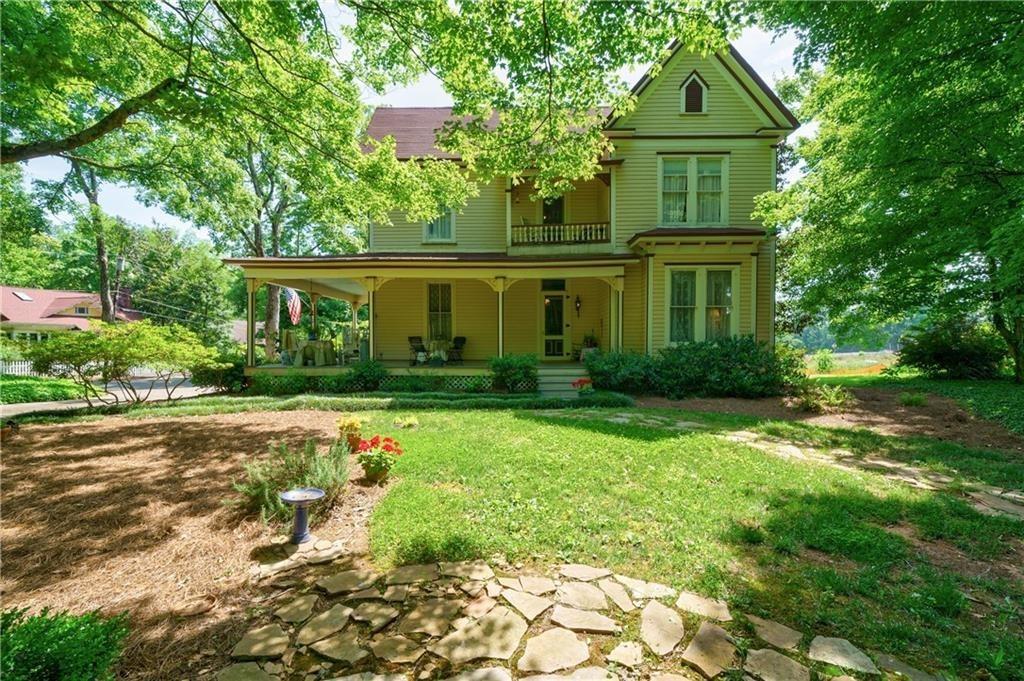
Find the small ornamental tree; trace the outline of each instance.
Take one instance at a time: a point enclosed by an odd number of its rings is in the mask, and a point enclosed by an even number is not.
[[[125,324],[96,323],[87,331],[55,333],[48,339],[30,346],[24,351],[36,372],[69,379],[79,385],[90,405],[142,402],[148,398],[157,384],[162,383],[169,399],[173,399],[174,391],[187,379],[189,371],[197,367],[210,367],[216,364],[216,350],[204,347],[194,333],[179,326],[158,326],[146,321]],[[133,381],[133,371],[141,366],[152,370],[157,378],[141,389]],[[120,392],[112,390],[112,386],[119,388]]]

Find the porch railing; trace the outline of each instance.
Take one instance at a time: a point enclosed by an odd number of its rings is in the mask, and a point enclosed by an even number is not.
[[[610,222],[592,222],[585,223],[513,225],[511,229],[511,241],[513,246],[532,245],[567,244],[593,244],[610,242]]]

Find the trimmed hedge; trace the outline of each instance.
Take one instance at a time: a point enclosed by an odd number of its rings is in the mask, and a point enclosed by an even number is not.
[[[37,413],[20,418],[20,422],[61,422],[78,418],[111,415],[122,415],[131,418],[174,416],[196,416],[245,412],[307,410],[336,411],[408,410],[539,409],[582,408],[600,407],[615,408],[633,406],[634,400],[625,394],[605,391],[595,391],[575,398],[542,397],[537,395],[510,394],[432,393],[384,393],[341,395],[302,394],[288,397],[260,396],[203,396],[166,403],[157,402],[134,405],[109,406]]]
[[[595,386],[602,389],[635,394],[656,394],[675,399],[692,396],[714,396],[752,398],[783,394],[800,384],[804,377],[802,358],[798,354],[781,347],[775,350],[766,344],[756,342],[752,337],[738,337],[710,341],[686,343],[664,349],[654,356],[625,352],[597,352],[588,354],[585,363]]]

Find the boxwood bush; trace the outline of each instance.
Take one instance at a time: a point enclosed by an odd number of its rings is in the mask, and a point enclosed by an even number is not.
[[[537,364],[537,356],[532,354],[512,354],[501,357],[491,357],[488,363],[493,374],[494,384],[496,388],[510,392],[535,392],[537,388],[538,375]]]
[[[113,679],[112,667],[121,653],[123,640],[129,634],[125,615],[106,618],[95,612],[79,615],[45,609],[34,615],[28,615],[26,609],[11,609],[0,614],[0,676],[6,681],[102,681]]]
[[[628,352],[591,353],[587,356],[586,365],[595,386],[602,389],[633,394],[658,394],[674,399],[691,396],[714,396],[751,398],[783,394],[798,385],[803,378],[803,363],[798,354],[781,349],[776,351],[766,344],[759,343],[750,337],[737,337],[710,341],[686,343],[664,349],[654,356]]]

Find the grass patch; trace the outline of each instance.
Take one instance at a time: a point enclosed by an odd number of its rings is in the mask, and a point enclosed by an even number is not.
[[[5,374],[0,374],[0,404],[9,404],[77,399],[82,397],[82,390],[69,380],[45,377],[25,376],[17,376]]]
[[[809,632],[845,636],[863,647],[885,650],[927,669],[1002,673],[1024,668],[1019,615],[974,617],[960,593],[972,585],[945,566],[932,566],[893,526],[910,527],[920,538],[952,541],[973,557],[998,558],[1024,536],[1024,523],[980,515],[955,495],[917,490],[869,472],[846,471],[807,462],[783,460],[720,437],[720,431],[752,427],[749,417],[686,415],[709,426],[686,432],[606,421],[613,412],[571,412],[542,416],[522,411],[418,413],[419,429],[385,433],[400,436],[407,453],[393,469],[397,482],[375,510],[371,523],[371,550],[381,564],[505,555],[512,561],[582,561],[606,565],[621,572],[727,598],[736,609],[773,617]],[[974,464],[975,475],[993,478],[1024,477],[1024,465],[1005,458]],[[996,599],[1019,605],[1024,597],[1020,583],[1000,585]],[[791,433],[819,442],[837,432],[813,429]],[[965,449],[943,449],[943,463],[952,468]],[[861,445],[897,449],[898,438],[883,438]],[[925,456],[929,443],[910,443],[915,456]]]
[[[953,399],[977,416],[996,421],[1015,433],[1024,435],[1024,385],[1014,383],[1008,379],[984,380],[953,380],[929,379],[918,376],[898,377],[874,376],[822,376],[821,381],[849,387],[874,387],[898,389],[904,391],[921,391],[935,393]]]

